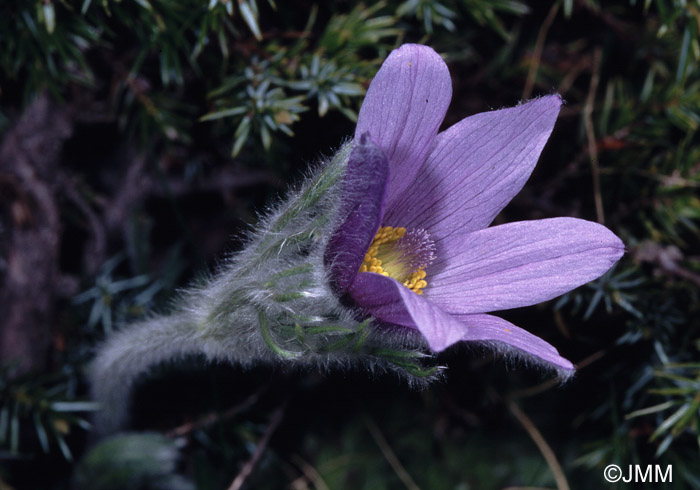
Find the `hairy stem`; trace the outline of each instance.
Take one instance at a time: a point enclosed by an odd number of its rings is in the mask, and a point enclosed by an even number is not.
[[[165,317],[156,317],[135,324],[111,336],[102,347],[91,366],[90,374],[93,397],[102,405],[96,417],[96,431],[102,435],[112,433],[123,427],[127,422],[132,390],[137,380],[159,364],[202,352],[202,344],[191,321],[184,313]]]

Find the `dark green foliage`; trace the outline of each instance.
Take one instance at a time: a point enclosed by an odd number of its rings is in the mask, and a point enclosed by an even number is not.
[[[2,370],[0,380],[0,446],[7,451],[6,456],[20,457],[24,455],[33,456],[26,452],[26,447],[37,447],[37,441],[41,451],[47,453],[56,451],[68,460],[73,460],[73,454],[66,440],[70,433],[78,429],[89,431],[91,427],[85,416],[98,408],[95,403],[78,399],[78,373],[71,372],[67,365],[63,372],[57,372],[47,375],[34,376],[26,375],[17,377],[9,367]]]
[[[75,466],[69,460],[88,456],[75,477],[79,483],[121,471],[113,485],[151,484],[151,488],[227,488],[267,435],[276,406],[288,405],[248,478],[249,488],[406,488],[376,430],[419,488],[556,487],[551,470],[521,424],[509,414],[508,401],[515,399],[551,446],[572,489],[607,488],[601,472],[607,464],[674,465],[672,489],[700,488],[700,135],[700,3],[696,0],[642,0],[533,2],[473,0],[341,2],[110,0],[11,0],[0,3],[0,135],[7,135],[32,99],[46,91],[69,113],[75,132],[64,147],[57,182],[50,182],[59,206],[62,251],[57,270],[51,349],[42,372],[18,373],[9,365],[0,371],[0,488],[67,489]],[[627,244],[627,255],[606,276],[541,307],[506,313],[507,317],[551,342],[580,368],[575,379],[559,389],[521,366],[485,361],[481,350],[458,346],[441,356],[438,363],[449,366],[445,381],[424,392],[412,392],[390,377],[375,379],[363,372],[345,375],[287,374],[185,365],[169,377],[160,371],[144,384],[135,405],[135,428],[166,433],[124,436],[87,450],[90,404],[82,371],[106,333],[152,309],[163,310],[178,297],[175,288],[202,274],[237,245],[264,205],[296,179],[309,160],[349,137],[365,90],[388,51],[403,42],[426,42],[445,56],[453,76],[454,96],[447,122],[557,90],[567,102],[539,165],[529,183],[499,220],[512,221],[563,215],[602,219]],[[0,174],[0,287],[12,260],[7,239],[23,222],[24,200],[14,181]],[[420,371],[421,359],[378,353]],[[326,333],[290,328],[289,337],[304,342],[304,335]],[[361,331],[338,337],[345,342],[361,342]],[[165,459],[148,459],[162,448]],[[651,482],[634,488],[661,488]]]

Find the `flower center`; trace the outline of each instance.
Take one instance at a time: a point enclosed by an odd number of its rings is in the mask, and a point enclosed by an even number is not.
[[[359,272],[373,272],[394,278],[415,293],[421,295],[427,285],[425,268],[434,260],[435,244],[424,229],[412,229],[407,231],[406,228],[386,226],[380,228],[374,238],[365,256]]]

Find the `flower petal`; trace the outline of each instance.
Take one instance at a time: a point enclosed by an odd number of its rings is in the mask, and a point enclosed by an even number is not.
[[[494,342],[498,344],[499,349],[506,347],[511,347],[527,355],[550,364],[559,369],[567,371],[574,371],[574,366],[570,361],[560,356],[556,348],[538,337],[524,330],[501,318],[484,314],[477,314],[473,315],[458,315],[454,316],[465,326],[461,340],[470,342],[477,341],[490,343]]]
[[[521,354],[552,365],[559,370],[573,371],[574,367],[571,362],[560,356],[555,348],[540,338],[500,318],[484,314],[462,315],[450,315],[433,303],[409,290],[391,278],[373,273],[359,273],[350,290],[351,296],[365,311],[381,321],[417,329],[427,341],[431,350],[439,352],[460,341],[497,343],[499,348],[508,347],[516,349]]]
[[[531,305],[551,299],[604,274],[624,254],[624,244],[608,229],[596,223],[573,218],[554,218],[541,220],[511,223],[460,235],[458,248],[440,250],[437,259],[427,270],[428,288],[424,290],[427,297],[449,313],[458,314],[480,313]]]
[[[351,296],[363,310],[374,317],[385,322],[417,329],[426,340],[431,350],[438,352],[461,339],[464,331],[463,325],[436,305],[406,288],[394,279],[379,274],[366,272],[358,274],[349,291]]]
[[[358,272],[367,251],[379,227],[382,218],[389,174],[388,161],[381,149],[372,142],[366,132],[355,140],[353,148],[349,156],[343,184],[343,195],[339,215],[342,223],[331,237],[324,253],[324,262],[329,273],[332,286],[336,294],[341,295],[347,291]]]
[[[391,170],[387,206],[396,201],[412,182],[426,158],[449,105],[452,91],[449,72],[442,58],[433,50],[426,46],[406,44],[390,53],[370,85],[359,114],[355,137],[369,132],[373,140],[385,153],[390,163]]]
[[[462,120],[437,136],[435,146],[411,187],[395,204],[388,204],[384,225],[425,228],[437,244],[453,235],[485,228],[505,206],[521,189],[530,175],[553,128],[561,105],[560,96],[554,95],[537,99],[517,107],[478,114]]]

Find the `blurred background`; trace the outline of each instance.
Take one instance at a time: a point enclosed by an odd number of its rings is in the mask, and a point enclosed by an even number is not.
[[[234,0],[5,0],[0,9],[0,489],[201,489],[481,489],[700,488],[700,131],[700,3],[696,0],[563,0],[549,3],[508,0],[387,0],[382,2]],[[315,162],[351,136],[363,94],[387,53],[405,41],[428,44],[443,55],[451,71],[454,93],[444,128],[469,115],[512,105],[532,97],[557,92],[567,101],[532,178],[496,223],[570,215],[603,223],[625,241],[628,253],[607,275],[560,298],[538,306],[505,312],[503,316],[549,341],[578,366],[576,378],[562,386],[544,373],[470,345],[457,346],[440,355],[446,376],[426,391],[415,391],[390,374],[292,372],[205,364],[197,359],[156,369],[135,391],[132,432],[95,448],[89,421],[96,406],[90,401],[83,373],[97,346],[112,331],[149,311],[167,311],[179,288],[210,272],[226,254],[238,249],[256,218]],[[611,464],[673,466],[673,483],[606,483],[602,469]]]

